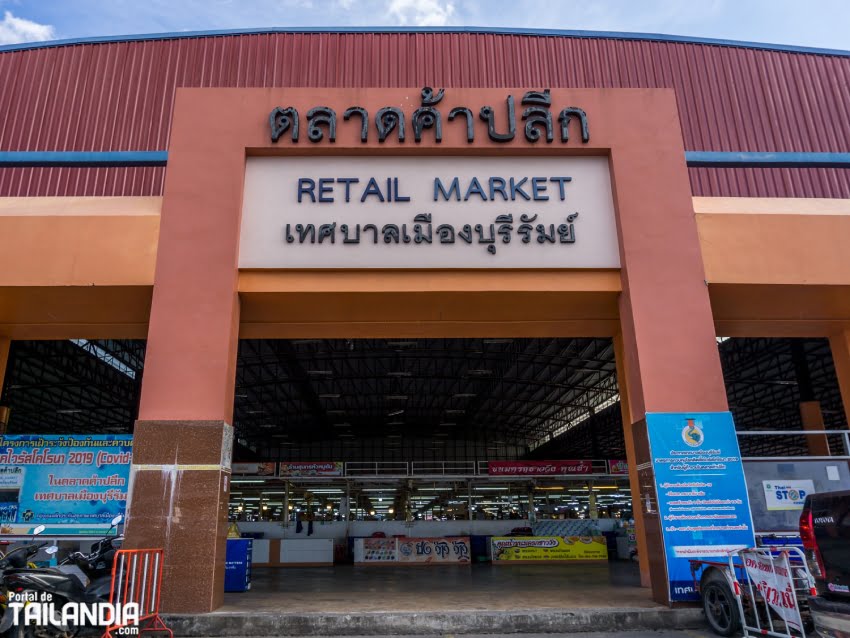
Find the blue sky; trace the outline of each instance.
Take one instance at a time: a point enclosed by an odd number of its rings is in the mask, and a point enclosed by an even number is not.
[[[0,0],[0,44],[93,36],[277,26],[475,26],[579,29],[660,33],[842,49],[850,49],[850,0],[432,0]]]

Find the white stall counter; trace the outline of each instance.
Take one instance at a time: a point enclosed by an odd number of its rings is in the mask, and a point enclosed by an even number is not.
[[[254,539],[252,545],[252,563],[263,564],[268,564],[270,560],[270,545],[271,541],[267,539]]]
[[[334,558],[334,540],[329,538],[325,539],[280,539],[280,564],[286,566],[332,566]]]

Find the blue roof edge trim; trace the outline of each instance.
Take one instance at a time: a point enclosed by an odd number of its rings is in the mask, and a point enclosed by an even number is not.
[[[753,167],[764,168],[850,168],[850,153],[814,152],[724,152],[702,151],[685,151],[686,160],[688,167],[739,168]]]
[[[0,151],[0,168],[21,167],[104,167],[167,166],[168,151]],[[756,167],[761,168],[850,168],[850,153],[798,152],[739,152],[685,151],[685,157],[688,167],[733,168]]]
[[[12,151],[0,151],[0,167],[61,167],[65,166],[74,167],[126,167],[149,166],[166,166],[168,153],[163,151]]]
[[[850,57],[850,51],[845,50],[766,43],[662,34],[612,31],[485,27],[468,26],[464,27],[275,27],[220,30],[206,30],[109,36],[99,36],[7,45],[0,46],[0,53],[4,52],[87,44],[164,40],[184,38],[194,38],[285,33],[323,33],[342,34],[385,33],[416,34],[425,33],[448,34],[457,33],[468,34],[520,35],[547,37],[563,37],[650,41],[721,46],[794,53]]]

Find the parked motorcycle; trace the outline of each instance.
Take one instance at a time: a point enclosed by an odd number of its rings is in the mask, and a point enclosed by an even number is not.
[[[73,552],[57,568],[38,568],[27,565],[27,561],[49,543],[31,544],[17,549],[0,559],[0,567],[3,571],[0,577],[0,587],[7,596],[9,592],[33,596],[38,599],[47,594],[58,611],[66,602],[85,603],[90,604],[108,602],[112,578],[112,564],[122,538],[111,534],[124,518],[120,515],[113,519],[107,535],[94,544],[89,553]],[[64,625],[34,626],[19,622],[14,626],[14,614],[5,608],[0,625],[0,635],[8,635],[13,628],[13,638],[73,638],[81,628]],[[34,536],[43,531],[45,526],[38,526],[34,532]],[[51,555],[59,549],[55,546],[46,549]]]

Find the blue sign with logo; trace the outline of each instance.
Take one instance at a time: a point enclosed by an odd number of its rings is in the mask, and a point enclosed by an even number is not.
[[[114,517],[125,513],[132,451],[132,435],[90,435],[86,436],[40,435],[0,435],[0,534],[28,534],[36,525],[45,524],[47,534],[83,535],[101,533]]]
[[[753,528],[743,468],[732,416],[729,412],[710,413],[647,413],[646,420],[650,451],[652,458],[670,590],[670,601],[694,601],[700,598],[695,590],[689,561],[693,559],[726,560],[730,551],[755,545]]]

